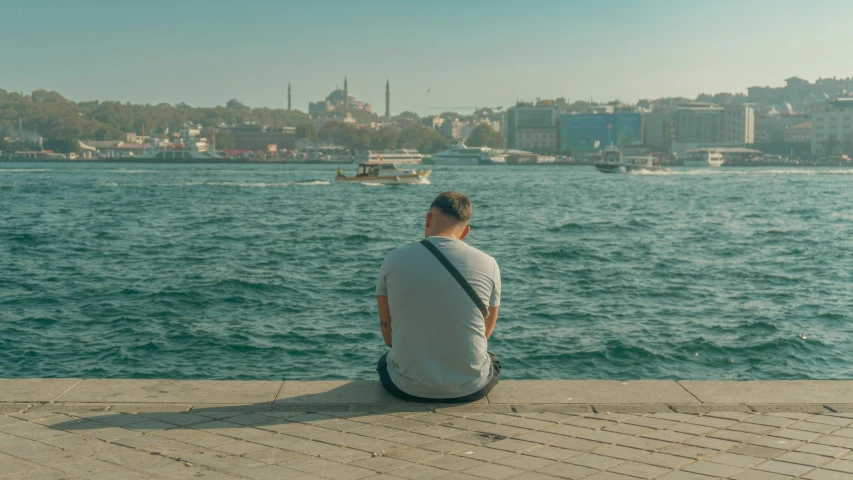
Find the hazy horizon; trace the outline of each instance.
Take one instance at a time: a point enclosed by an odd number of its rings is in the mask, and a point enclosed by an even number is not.
[[[152,104],[185,102],[193,106],[220,106],[235,97],[252,107],[287,108],[287,82],[292,83],[293,109],[308,111],[308,102],[322,100],[348,77],[350,94],[383,114],[385,81],[391,80],[391,113],[409,110],[425,116],[446,110],[465,111],[477,107],[507,107],[522,99],[566,97],[571,101],[590,99],[602,101],[682,96],[692,98],[701,93],[745,93],[749,85],[781,86],[789,75],[808,79],[853,76],[853,65],[834,53],[845,45],[846,17],[853,13],[853,2],[815,0],[803,11],[802,4],[787,0],[720,1],[710,4],[664,0],[643,4],[622,0],[602,4],[545,0],[517,2],[475,0],[462,3],[443,0],[420,4],[377,0],[368,7],[345,1],[234,4],[220,1],[171,3],[153,0],[142,7],[88,0],[67,4],[56,1],[34,6],[20,0],[6,0],[0,6],[0,42],[5,45],[7,66],[0,73],[0,88],[10,91],[54,90],[75,101],[104,100]]]

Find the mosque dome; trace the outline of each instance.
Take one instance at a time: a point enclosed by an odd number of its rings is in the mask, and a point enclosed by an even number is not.
[[[774,106],[775,110],[781,114],[785,114],[790,115],[794,114],[795,112],[793,108],[790,103],[784,102]]]
[[[343,89],[337,89],[332,92],[326,97],[326,101],[332,102],[336,102],[338,101],[342,102],[346,100],[346,95]]]

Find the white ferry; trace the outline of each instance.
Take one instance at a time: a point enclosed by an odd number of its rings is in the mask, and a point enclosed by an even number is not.
[[[132,163],[136,162],[145,163],[220,163],[226,161],[224,158],[209,151],[200,151],[195,141],[190,141],[181,148],[177,149],[169,148],[158,148],[146,149],[142,155],[131,157],[125,157],[114,160],[118,162]]]
[[[688,151],[690,155],[682,161],[685,167],[720,167],[726,162],[723,154],[716,150],[710,149],[700,149],[696,150]]]
[[[424,156],[414,149],[398,149],[394,150],[386,150],[383,152],[368,151],[367,153],[357,156],[354,163],[381,162],[387,162],[397,164],[418,164],[422,162]]]
[[[506,164],[506,158],[490,148],[486,147],[468,147],[461,143],[431,156],[431,161],[436,165],[489,165]]]
[[[621,152],[614,147],[611,147],[601,152],[601,159],[596,161],[594,165],[597,170],[603,173],[619,173],[642,172],[667,172],[670,170],[657,165],[655,157],[651,156],[623,156]]]
[[[379,184],[395,185],[425,183],[432,170],[399,169],[395,164],[388,162],[364,162],[358,164],[357,174],[351,177],[345,176],[340,168],[335,178],[335,182],[349,182]]]

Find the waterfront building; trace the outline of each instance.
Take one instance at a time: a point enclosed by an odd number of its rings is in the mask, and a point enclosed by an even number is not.
[[[557,138],[556,109],[552,107],[535,107],[522,104],[518,104],[507,111],[506,120],[506,132],[507,148],[523,150],[537,153],[555,154],[557,149]]]
[[[269,125],[253,124],[241,124],[225,129],[232,138],[234,142],[234,150],[266,150],[269,145],[275,145],[279,148],[292,149],[295,144],[295,128],[291,127],[274,127]]]
[[[616,113],[582,114],[561,114],[559,123],[560,139],[559,143],[561,152],[573,155],[577,153],[604,149],[612,145],[620,149],[642,145],[642,117],[639,113],[623,112]]]
[[[435,115],[432,116],[421,118],[421,123],[428,128],[435,130],[439,129],[445,120],[442,117]]]
[[[810,120],[787,128],[785,131],[784,143],[811,143],[812,123]]]
[[[643,140],[644,144],[654,148],[661,152],[672,152],[672,146],[676,141],[677,123],[676,114],[678,109],[677,105],[667,105],[658,106],[644,118],[644,133]]]
[[[842,149],[846,150],[853,142],[853,98],[842,98],[829,103],[825,109],[812,113],[811,152],[816,155],[831,155],[841,153]]]
[[[343,89],[337,88],[328,95],[325,100],[309,103],[309,114],[313,116],[317,115],[321,115],[333,112],[338,109],[348,109],[352,108],[358,110],[371,111],[371,104],[362,102],[349,95],[348,84],[347,78],[345,77]]]

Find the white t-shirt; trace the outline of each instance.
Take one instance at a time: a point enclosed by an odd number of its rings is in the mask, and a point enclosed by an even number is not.
[[[400,390],[411,395],[428,398],[455,398],[471,394],[481,389],[490,381],[492,373],[491,361],[488,355],[483,315],[469,296],[436,257],[422,245],[415,243],[393,250],[383,261],[377,280],[376,296],[387,296],[391,313],[392,347],[386,359],[391,380]],[[500,306],[501,284],[499,268],[494,258],[459,240],[446,237],[430,237],[429,239],[461,273],[484,302],[493,307]]]

